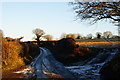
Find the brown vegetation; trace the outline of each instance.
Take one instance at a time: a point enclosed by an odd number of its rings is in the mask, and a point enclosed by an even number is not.
[[[28,79],[24,79],[22,77],[27,76],[24,74],[23,73],[19,73],[19,74],[18,73],[13,73],[17,71],[19,71],[29,67],[24,65],[23,66],[19,66],[20,67],[14,68],[14,69],[10,69],[10,70],[4,71],[2,72],[2,80],[28,80]],[[21,78],[20,78],[21,77]]]
[[[23,59],[25,63],[26,64],[30,64],[31,62],[40,52],[39,46],[35,44],[27,43],[21,43],[22,49],[22,53],[21,51],[20,55]]]
[[[29,64],[34,58],[35,56],[39,54],[40,50],[39,52],[39,47],[37,45],[28,43],[28,44],[21,43],[17,40],[11,40],[13,39],[8,40],[4,38],[2,40],[2,69],[3,71],[12,69],[20,66],[21,65]]]
[[[2,42],[2,70],[7,70],[12,69],[18,66],[19,65],[24,65],[23,59],[18,55],[22,52],[22,47],[18,41],[8,41],[5,39],[3,39]]]
[[[102,49],[90,48],[79,47],[78,45],[77,45],[75,40],[71,38],[64,38],[60,40],[56,43],[56,44],[53,49],[50,49],[57,60],[64,64],[65,65],[69,65],[71,63],[76,62],[90,58],[95,56],[97,54],[94,54]]]
[[[76,44],[80,45],[84,45],[89,46],[89,45],[93,46],[91,45],[96,46],[100,46],[107,47],[113,45],[118,45],[119,47],[120,41],[113,41],[107,42],[103,41],[101,42],[76,42]]]
[[[70,38],[64,38],[60,40],[59,40],[56,45],[55,45],[53,49],[51,49],[52,52],[56,59],[61,62],[65,64],[70,62],[74,60],[71,59],[73,59],[75,55],[74,50],[76,46],[75,41],[74,39]]]
[[[114,44],[119,46],[120,42],[77,42],[73,39],[70,38],[64,39],[58,41],[50,42],[51,41],[47,42],[41,42],[43,43],[38,46],[38,44],[37,46],[34,42],[34,44],[30,42],[26,43],[20,42],[19,41],[10,39],[10,40],[3,39],[2,44],[2,59],[3,57],[2,61],[3,65],[2,66],[2,70],[4,71],[13,69],[17,67],[20,67],[20,65],[30,64],[33,59],[38,55],[39,55],[40,51],[39,46],[41,46],[46,47],[52,52],[56,59],[66,65],[68,65],[70,63],[81,61],[92,58],[93,57],[97,55],[99,51],[103,50],[99,48],[95,48],[81,47],[77,46],[78,44],[81,45],[87,45],[104,46],[109,46]]]

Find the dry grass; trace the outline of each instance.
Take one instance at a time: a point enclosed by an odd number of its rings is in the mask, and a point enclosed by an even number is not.
[[[76,44],[81,45],[90,46],[88,45],[93,46],[102,46],[106,47],[114,45],[118,45],[119,46],[120,45],[120,41],[117,41],[113,42],[76,42]]]
[[[27,62],[27,64],[31,63],[32,59],[34,59],[35,56],[39,54],[39,46],[36,46],[38,45],[27,43],[29,44],[23,44],[18,41],[19,40],[15,40],[11,38],[5,39],[7,38],[3,38],[2,41],[2,70],[4,71],[13,69],[22,65],[25,65]]]
[[[2,42],[2,70],[9,70],[15,68],[19,65],[23,65],[24,64],[23,60],[19,55],[22,51],[22,47],[18,41],[8,41],[5,39],[3,39]]]

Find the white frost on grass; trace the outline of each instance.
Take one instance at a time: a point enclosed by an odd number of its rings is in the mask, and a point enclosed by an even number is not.
[[[28,67],[28,68],[18,71],[12,73],[19,73],[17,74],[21,73],[25,74],[29,73],[33,73],[34,71],[32,67]]]

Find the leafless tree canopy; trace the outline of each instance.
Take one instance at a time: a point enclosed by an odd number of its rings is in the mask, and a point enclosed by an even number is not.
[[[49,41],[50,40],[52,40],[53,36],[48,34],[43,37],[45,38]]]
[[[87,37],[87,39],[92,39],[93,35],[91,34],[89,34],[85,37]]]
[[[39,41],[39,39],[46,33],[41,29],[37,28],[33,30],[33,32],[36,36],[36,40]]]
[[[103,33],[104,37],[107,38],[113,37],[112,36],[112,32],[108,31],[107,31]]]
[[[102,35],[102,33],[100,32],[96,32],[96,38],[100,39]]]
[[[79,2],[75,1],[77,2],[70,2],[72,6],[73,4],[73,8],[76,14],[77,14],[77,18],[83,20],[90,20],[90,23],[96,23],[96,22],[104,19],[108,19],[113,20],[111,21],[116,23],[117,21],[117,23],[120,22],[120,1],[118,2]]]

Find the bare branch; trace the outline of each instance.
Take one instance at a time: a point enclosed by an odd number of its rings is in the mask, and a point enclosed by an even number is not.
[[[78,2],[72,3],[74,10],[77,15],[78,18],[84,21],[84,20],[88,20],[93,23],[95,23],[100,20],[105,19],[110,19],[114,21],[115,22],[119,22],[120,20],[120,1],[118,2]]]

